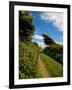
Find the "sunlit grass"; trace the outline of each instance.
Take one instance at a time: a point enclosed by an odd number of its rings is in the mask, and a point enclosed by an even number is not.
[[[59,63],[50,57],[44,54],[45,53],[40,53],[40,56],[43,61],[45,64],[48,71],[49,73],[50,71],[51,76],[54,77],[62,77],[63,75],[63,66]]]

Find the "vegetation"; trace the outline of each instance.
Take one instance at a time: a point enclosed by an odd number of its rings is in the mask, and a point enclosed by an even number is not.
[[[61,45],[56,44],[52,44],[50,47],[46,47],[44,50],[44,53],[49,56],[53,58],[60,63],[63,64],[63,46]]]
[[[27,78],[31,78],[38,77],[37,70],[36,62],[37,58],[38,54],[37,56],[38,51],[36,47],[37,47],[37,45],[32,43],[31,44],[32,37],[34,33],[34,25],[32,21],[33,19],[31,15],[27,12],[23,11],[19,11],[19,78],[22,79]]]
[[[46,45],[50,45],[55,43],[54,40],[47,35],[46,34],[42,34],[42,35],[44,38],[44,42]]]
[[[32,17],[28,12],[24,11],[19,11],[19,33],[20,39],[24,41],[25,42],[31,42],[33,34],[34,34],[34,30],[35,30],[33,22],[33,18]]]
[[[32,42],[33,34],[34,36],[35,27],[33,22],[33,18],[29,12],[25,11],[19,11],[19,79],[35,78],[41,78],[45,76],[52,77],[59,77],[63,76],[63,64],[62,66],[63,61],[62,56],[63,58],[62,54],[63,56],[63,46],[56,44],[53,39],[51,39],[48,35],[44,34],[41,35],[44,37],[44,42],[47,46],[47,47],[43,49],[40,47],[39,46],[36,42]],[[41,62],[44,65],[42,66],[41,67]],[[42,72],[45,70],[45,73]],[[47,75],[44,75],[45,74]]]
[[[19,48],[20,46],[19,50],[20,48],[19,52],[20,50],[19,55],[19,77],[20,79],[31,78],[37,78],[41,76],[39,76],[40,74],[38,72],[37,67],[38,69],[37,65],[38,53],[38,47],[37,47],[33,44],[32,43],[30,44],[29,45],[20,41],[20,43]]]
[[[48,35],[44,34],[41,35],[44,37],[44,41],[47,46],[48,44],[48,46],[44,48],[44,53],[49,56],[53,58],[62,64],[63,64],[63,46],[55,43],[53,39],[51,39]]]
[[[43,61],[45,64],[47,69],[51,76],[52,77],[59,77],[63,76],[63,70],[62,65],[50,57],[44,54],[45,53],[40,53],[40,56]]]

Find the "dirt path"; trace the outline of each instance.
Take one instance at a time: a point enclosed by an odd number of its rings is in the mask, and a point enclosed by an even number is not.
[[[39,71],[40,73],[43,78],[50,77],[50,75],[48,75],[48,72],[43,62],[40,57],[39,55],[38,62],[37,60]]]

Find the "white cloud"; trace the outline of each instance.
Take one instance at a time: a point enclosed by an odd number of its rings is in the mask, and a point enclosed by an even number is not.
[[[38,44],[41,48],[45,48],[46,46],[43,41],[43,37],[41,35],[35,34],[33,37],[33,38],[38,39],[41,41],[35,40],[34,42],[38,43]]]
[[[41,35],[36,34],[32,37],[36,39],[42,40],[40,42],[38,40],[34,41],[39,44],[38,45],[42,48],[45,48],[46,46],[43,41],[42,42],[43,38]]]
[[[52,12],[47,12],[49,13],[44,13],[40,14],[40,16],[43,20],[48,21],[48,20],[52,22],[54,26],[57,26],[55,27],[59,28],[60,31],[63,31],[63,14],[62,13]]]
[[[40,35],[35,34],[33,37],[37,39],[39,39],[43,40],[43,37]]]
[[[42,42],[40,42],[36,41],[41,48],[45,48],[47,46]]]

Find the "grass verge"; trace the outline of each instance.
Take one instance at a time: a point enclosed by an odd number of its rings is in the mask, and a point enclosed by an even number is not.
[[[48,71],[49,73],[50,71],[51,76],[54,77],[62,77],[63,75],[63,68],[62,64],[59,63],[50,57],[44,54],[45,53],[40,53],[40,56],[43,61],[45,64]]]

